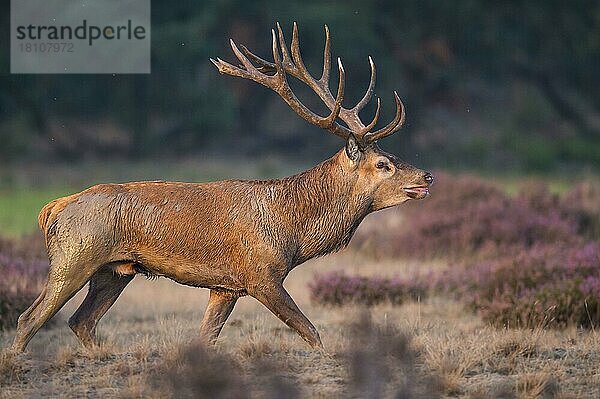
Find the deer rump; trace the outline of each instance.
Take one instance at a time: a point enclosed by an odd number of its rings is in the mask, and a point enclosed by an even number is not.
[[[228,289],[232,291],[244,290],[244,284],[237,272],[243,265],[254,261],[250,247],[259,245],[272,235],[263,219],[268,219],[266,205],[258,203],[261,196],[253,195],[258,187],[243,182],[194,184],[190,183],[143,182],[137,183],[98,185],[75,195],[56,200],[46,206],[40,213],[40,227],[45,235],[50,258],[54,253],[67,251],[73,256],[112,267],[119,274],[134,274],[138,272],[147,275],[168,277],[180,283],[200,287]]]

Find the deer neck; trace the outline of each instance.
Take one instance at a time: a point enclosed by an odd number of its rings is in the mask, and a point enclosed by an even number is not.
[[[348,244],[359,224],[369,212],[371,200],[368,195],[355,193],[356,177],[346,171],[343,163],[345,154],[339,151],[336,155],[313,168],[290,178],[286,182],[284,195],[287,218],[292,225],[295,237],[294,241],[297,246],[295,259],[297,264],[301,263],[311,258],[339,250]]]

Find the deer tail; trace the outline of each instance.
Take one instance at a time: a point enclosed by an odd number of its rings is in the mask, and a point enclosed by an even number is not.
[[[54,219],[56,215],[52,212],[54,208],[58,201],[59,200],[54,200],[44,206],[41,210],[38,217],[38,223],[41,230],[45,235],[48,233],[48,229],[53,220],[50,219]]]

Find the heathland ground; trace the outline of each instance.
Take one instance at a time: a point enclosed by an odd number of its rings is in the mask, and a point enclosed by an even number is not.
[[[545,324],[521,329],[493,327],[469,307],[452,295],[434,292],[396,304],[382,303],[369,307],[356,303],[333,306],[323,305],[311,298],[310,284],[316,275],[338,270],[354,276],[414,278],[453,272],[457,259],[422,257],[417,253],[407,253],[405,257],[380,255],[367,236],[382,237],[386,231],[410,222],[402,213],[392,210],[385,214],[368,217],[359,230],[357,239],[343,252],[310,261],[294,270],[286,281],[286,286],[298,304],[319,330],[325,346],[325,351],[312,351],[300,338],[255,300],[248,297],[240,299],[214,350],[207,350],[194,342],[208,296],[207,290],[181,286],[166,279],[150,280],[137,276],[99,325],[100,346],[91,350],[81,348],[65,322],[85,296],[86,287],[70,301],[50,324],[35,335],[26,354],[15,357],[3,351],[0,360],[0,398],[71,397],[211,397],[234,398],[259,397],[329,397],[590,398],[600,397],[600,336],[592,319],[587,329],[572,325],[549,329]],[[37,209],[45,201],[80,186],[83,179],[58,170],[49,185],[33,190],[26,183],[6,185],[0,193],[0,226],[4,235],[15,237],[31,230],[35,224]],[[529,180],[504,178],[499,186],[512,195],[529,184]],[[575,182],[555,178],[550,185],[551,192],[567,192]],[[0,336],[0,347],[8,348],[15,331],[9,326]],[[131,176],[98,178],[114,181],[153,177],[140,172]],[[269,165],[246,171],[251,175],[269,175]],[[196,176],[181,176],[176,169],[166,174],[185,180],[198,180]],[[21,180],[30,183],[38,173],[34,170]],[[214,176],[219,177],[220,167],[214,166]],[[12,175],[12,182],[20,182],[21,176]]]

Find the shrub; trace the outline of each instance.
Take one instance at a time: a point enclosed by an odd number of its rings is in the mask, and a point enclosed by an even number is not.
[[[36,235],[17,239],[0,239],[0,273],[1,277],[0,282],[0,329],[11,328],[15,326],[18,317],[34,300],[39,294],[46,277],[48,269],[48,263],[45,257],[41,257],[40,252],[42,245],[40,236]]]
[[[158,366],[151,381],[155,389],[164,390],[160,396],[180,398],[249,398],[248,388],[243,378],[239,366],[231,357],[206,348],[200,344],[193,344],[176,352],[177,356],[166,360],[163,364]]]
[[[0,236],[0,254],[12,257],[26,259],[44,259],[47,257],[44,239],[41,232],[37,232],[18,238],[8,238]]]
[[[374,277],[356,276],[349,276],[343,272],[335,271],[327,274],[316,275],[314,279],[309,285],[312,299],[315,303],[338,306],[348,304],[361,304],[370,306],[385,302],[395,304],[399,304],[405,301],[425,297],[427,287],[425,282],[420,279],[409,279]]]
[[[437,374],[429,373],[420,362],[420,354],[415,349],[410,335],[388,323],[378,324],[374,323],[369,312],[363,312],[359,319],[352,323],[348,330],[350,335],[348,350],[339,354],[343,365],[348,367],[349,375],[348,393],[343,397],[360,398],[377,398],[386,397],[419,399],[424,398],[441,398],[444,390],[443,381]]]
[[[600,326],[600,265],[598,245],[600,241],[600,186],[589,183],[580,184],[569,192],[559,196],[550,192],[544,184],[534,182],[526,185],[517,195],[512,196],[483,180],[467,176],[454,177],[441,173],[429,199],[375,216],[370,228],[359,230],[355,242],[379,256],[399,256],[426,259],[436,257],[446,257],[453,265],[448,271],[432,279],[437,281],[432,287],[451,293],[479,312],[483,319],[496,326],[516,326],[523,327],[576,325],[586,327]],[[372,302],[391,295],[389,287],[382,285],[374,294],[370,292],[368,283],[358,278],[344,278],[333,276],[313,285],[317,301],[331,303],[347,301]]]
[[[563,327],[569,325],[588,327],[600,326],[600,277],[598,273],[600,265],[600,249],[597,243],[590,243],[570,248],[563,245],[544,245],[467,267],[459,267],[447,271],[438,278],[437,287],[453,293],[480,314],[484,320],[495,326],[507,327],[531,327],[550,326]]]
[[[561,205],[565,212],[571,219],[575,221],[579,234],[590,239],[600,239],[600,185],[594,185],[589,182],[585,182],[578,185],[563,197]]]
[[[271,355],[240,362],[239,358],[213,347],[207,348],[198,342],[171,351],[163,362],[156,364],[146,378],[146,392],[134,396],[185,398],[287,398],[314,397],[314,385],[305,378],[298,378],[298,373],[285,357]],[[324,356],[337,358],[336,365],[344,369],[347,376],[344,392],[338,393],[338,397],[363,398],[395,397],[416,399],[442,397],[440,378],[424,369],[418,352],[413,348],[411,336],[392,325],[374,323],[367,311],[348,327],[348,345],[338,352]],[[318,361],[322,355],[316,354],[308,360]]]

